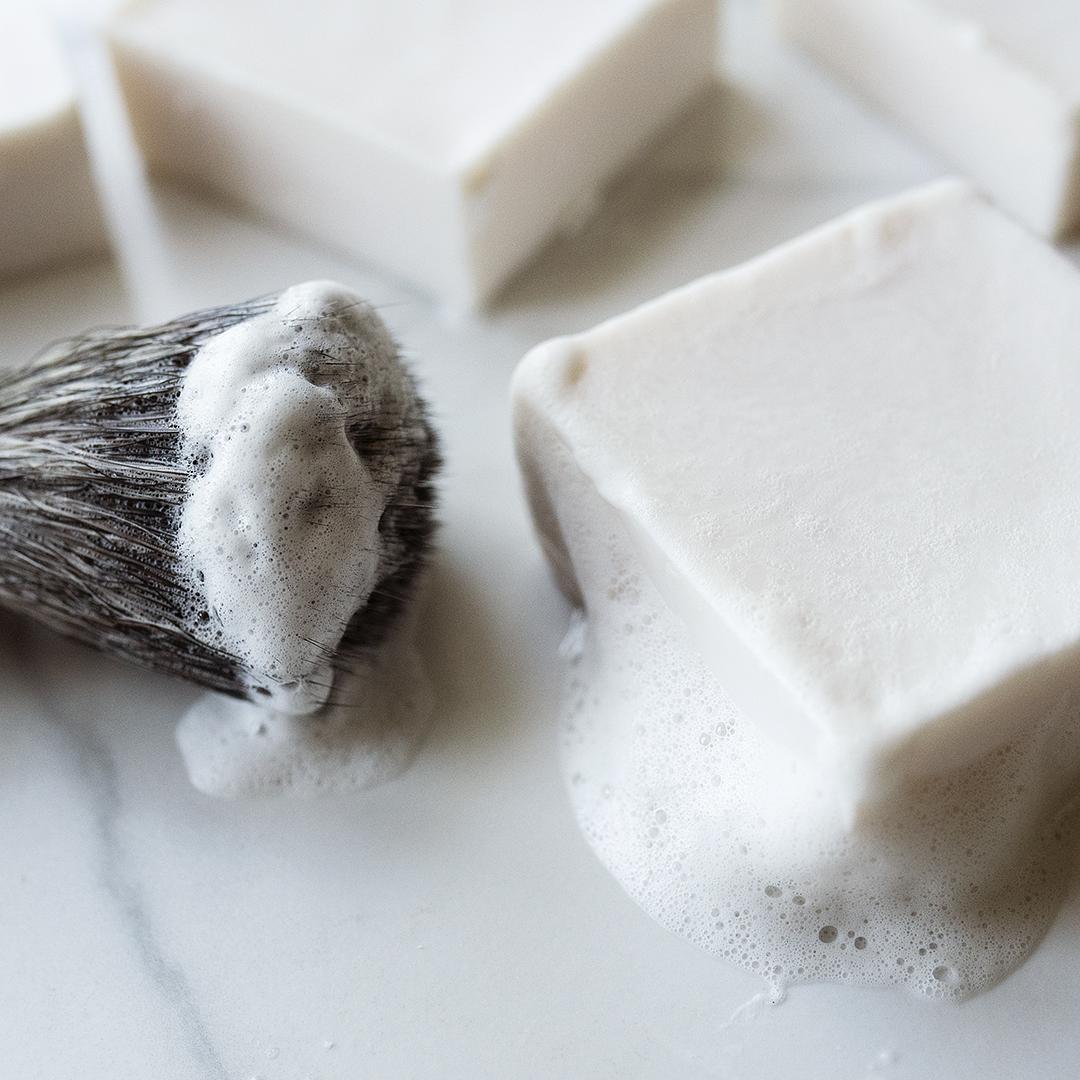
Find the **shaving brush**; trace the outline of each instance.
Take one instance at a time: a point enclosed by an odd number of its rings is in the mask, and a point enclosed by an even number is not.
[[[195,312],[154,327],[97,330],[57,344],[26,367],[0,375],[0,604],[94,648],[213,690],[296,714],[314,711],[328,699],[337,673],[378,646],[408,601],[432,543],[439,450],[424,404],[385,327],[371,306],[342,286],[316,281],[249,302]]]

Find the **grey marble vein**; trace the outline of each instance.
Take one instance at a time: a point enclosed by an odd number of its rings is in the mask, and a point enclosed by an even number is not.
[[[214,1044],[182,966],[167,955],[155,933],[137,873],[132,868],[119,832],[122,803],[116,765],[107,745],[86,718],[74,716],[53,690],[53,679],[45,669],[32,638],[16,645],[23,671],[32,674],[43,713],[75,750],[88,798],[88,808],[92,813],[99,846],[99,881],[111,901],[145,971],[178,1024],[194,1063],[208,1080],[228,1080],[229,1073]]]

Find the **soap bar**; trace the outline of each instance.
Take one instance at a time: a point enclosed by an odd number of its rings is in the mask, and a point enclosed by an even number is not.
[[[786,748],[819,762],[828,787],[855,813],[911,781],[961,767],[1050,715],[1080,684],[1080,337],[1080,275],[1057,253],[985,202],[966,183],[948,179],[857,211],[740,267],[701,280],[587,332],[541,344],[522,362],[514,381],[517,446],[536,522],[556,574],[571,599],[583,595],[557,509],[563,492],[583,484],[617,516],[639,562],[739,709]]]
[[[885,108],[965,172],[1008,211],[1042,234],[1059,238],[1080,224],[1080,6],[1071,0],[853,0],[772,0],[781,31]]]
[[[72,88],[59,50],[42,15],[29,7],[8,5],[0,9],[0,277],[30,270],[103,249],[105,239]]]
[[[563,222],[579,216],[612,174],[714,77],[716,0],[444,0],[314,0],[300,7],[252,0],[147,0],[115,23],[110,37],[138,137],[152,169],[202,186],[343,251],[369,259],[456,306],[472,306],[491,296]]]

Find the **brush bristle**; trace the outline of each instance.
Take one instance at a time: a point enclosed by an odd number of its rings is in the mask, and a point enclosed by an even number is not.
[[[26,368],[0,375],[0,605],[25,613],[62,634],[128,660],[233,696],[246,696],[253,681],[237,657],[202,640],[190,625],[191,591],[177,552],[177,529],[192,477],[192,465],[184,460],[176,407],[187,367],[203,345],[231,327],[272,310],[275,295],[236,305],[204,310],[155,327],[96,331],[57,344]],[[359,413],[346,421],[351,441],[363,458],[391,452],[402,464],[399,482],[378,526],[385,549],[378,582],[363,608],[353,618],[332,664],[345,667],[357,653],[377,646],[408,599],[427,556],[435,526],[433,478],[441,462],[437,442],[419,396],[411,425],[381,430],[378,417]]]

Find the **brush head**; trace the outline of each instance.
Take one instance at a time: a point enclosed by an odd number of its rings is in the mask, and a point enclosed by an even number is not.
[[[93,332],[58,344],[27,368],[0,376],[0,602],[91,646],[221,692],[299,714],[317,708],[329,695],[336,674],[378,647],[410,597],[432,542],[438,447],[426,410],[390,336],[375,312],[356,293],[329,283],[310,283],[274,296],[186,315],[161,326]]]

